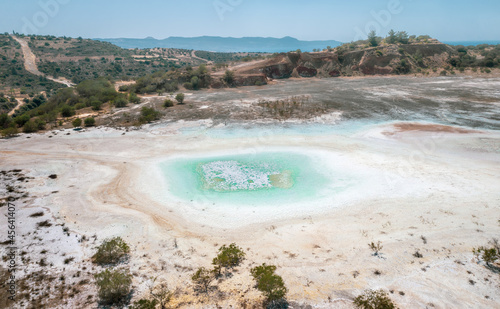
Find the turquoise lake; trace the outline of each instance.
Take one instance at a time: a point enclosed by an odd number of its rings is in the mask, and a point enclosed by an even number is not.
[[[188,201],[215,204],[221,203],[226,204],[264,205],[271,203],[292,203],[324,196],[349,185],[346,181],[349,177],[339,177],[336,184],[332,184],[331,176],[325,168],[311,157],[302,153],[274,152],[264,152],[256,154],[244,154],[221,156],[212,156],[193,158],[179,158],[168,160],[160,165],[167,183],[167,189],[173,196]]]

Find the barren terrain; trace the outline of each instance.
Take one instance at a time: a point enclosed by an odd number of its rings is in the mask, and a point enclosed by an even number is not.
[[[48,248],[47,267],[33,262],[23,262],[23,273],[30,273],[42,269],[49,275],[72,274],[86,265],[82,275],[89,280],[88,286],[70,300],[73,308],[96,308],[96,298],[86,298],[94,292],[91,275],[99,269],[88,262],[96,245],[106,237],[122,236],[132,247],[128,264],[134,276],[134,297],[146,296],[151,277],[159,276],[177,291],[172,301],[178,308],[256,307],[262,298],[255,288],[248,269],[263,262],[276,265],[289,290],[288,299],[294,308],[309,305],[315,308],[353,308],[352,299],[366,289],[385,289],[400,308],[495,308],[499,306],[500,277],[473,258],[472,248],[484,245],[491,239],[500,235],[500,137],[498,79],[412,79],[381,79],[288,81],[265,87],[204,91],[188,94],[185,108],[174,111],[169,119],[135,130],[95,128],[77,132],[69,129],[0,140],[1,170],[19,169],[30,178],[25,189],[29,196],[14,199],[19,225],[18,247],[33,261],[40,261],[42,249]],[[274,150],[319,154],[325,167],[340,167],[354,171],[365,178],[337,196],[324,196],[291,205],[219,205],[209,198],[177,199],[169,193],[169,176],[161,173],[159,164],[174,157],[262,152]],[[209,266],[219,246],[233,242],[245,249],[248,256],[232,277],[221,280],[209,296],[195,295],[189,277],[200,266]],[[283,116],[268,116],[274,106],[265,108],[259,100],[284,100],[295,94],[309,98],[298,108]],[[37,226],[31,214],[40,210],[54,226],[46,229]],[[384,244],[380,256],[374,256],[367,245],[372,241]],[[63,223],[72,236],[50,234],[51,228],[60,230]],[[40,299],[52,303],[51,308],[67,308],[67,304]],[[7,185],[19,177],[9,176],[1,180]],[[62,256],[75,257],[70,264],[62,263]],[[41,239],[34,244],[33,233]],[[309,111],[315,117],[303,117]],[[245,115],[259,115],[250,120]],[[217,118],[225,110],[226,117]]]

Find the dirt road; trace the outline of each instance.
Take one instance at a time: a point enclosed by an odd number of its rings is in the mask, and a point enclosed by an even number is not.
[[[31,73],[38,76],[43,76],[50,80],[58,83],[63,84],[69,87],[73,86],[75,84],[63,78],[57,79],[46,75],[38,70],[36,63],[36,57],[25,40],[17,37],[16,36],[12,36],[21,46],[23,52],[26,70]]]

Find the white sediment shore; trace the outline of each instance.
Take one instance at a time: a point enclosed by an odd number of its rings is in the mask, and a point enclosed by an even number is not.
[[[51,213],[60,218],[73,230],[88,236],[97,234],[99,239],[120,235],[132,246],[131,270],[139,274],[134,280],[139,294],[146,289],[146,277],[158,275],[168,280],[171,287],[189,288],[191,269],[209,265],[219,245],[235,242],[247,251],[247,261],[234,276],[220,284],[220,289],[230,295],[223,304],[237,306],[242,299],[257,299],[259,294],[252,289],[253,283],[247,269],[256,263],[276,264],[289,289],[289,300],[314,304],[318,308],[351,308],[350,298],[369,288],[382,288],[396,291],[391,297],[403,308],[424,308],[431,304],[437,308],[495,308],[500,302],[498,276],[473,261],[472,248],[486,244],[489,239],[500,236],[500,133],[493,131],[462,132],[397,130],[391,123],[349,136],[328,133],[319,135],[281,135],[265,134],[266,138],[248,137],[214,138],[205,134],[183,135],[177,130],[194,124],[181,122],[150,133],[147,129],[129,132],[98,128],[79,133],[68,130],[0,141],[1,168],[19,168],[38,175],[58,174],[57,180],[43,183],[42,189],[60,191],[40,200]],[[327,175],[340,171],[355,175],[355,182],[337,195],[326,195],[285,205],[210,205],[208,201],[191,202],[177,198],[168,192],[168,179],[158,167],[161,162],[177,157],[193,157],[242,153],[246,151],[289,151],[303,154],[315,159]],[[367,244],[372,241],[383,242],[382,258],[372,256]],[[180,301],[193,300],[189,307],[204,307],[186,293]],[[423,254],[423,259],[412,256],[417,251]],[[374,275],[376,269],[383,275]]]

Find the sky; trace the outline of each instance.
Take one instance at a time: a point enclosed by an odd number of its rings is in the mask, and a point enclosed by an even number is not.
[[[160,39],[172,36],[190,37],[201,36],[245,37],[252,36],[279,38],[289,36],[302,40],[334,40],[348,42],[366,38],[367,33],[371,30],[384,37],[391,28],[397,31],[403,30],[416,35],[427,34],[442,41],[475,41],[500,39],[500,0],[363,0],[352,1],[324,0],[141,0],[0,0],[0,33],[16,31],[20,33],[91,38],[136,38],[153,37]]]

